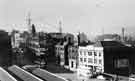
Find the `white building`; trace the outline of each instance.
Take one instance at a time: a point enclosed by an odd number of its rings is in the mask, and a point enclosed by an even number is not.
[[[78,62],[78,67],[86,67],[91,70],[88,70],[93,72],[91,73],[98,72],[104,72],[104,60],[103,56],[104,58],[103,53],[103,48],[101,44],[94,44],[94,45],[80,46],[79,45],[78,53],[79,55],[78,56],[79,64]]]

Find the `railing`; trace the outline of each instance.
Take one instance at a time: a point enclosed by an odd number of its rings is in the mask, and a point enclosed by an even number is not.
[[[9,66],[8,70],[15,74],[17,76],[24,81],[44,81],[39,78],[26,71],[15,65],[14,65],[10,67]]]

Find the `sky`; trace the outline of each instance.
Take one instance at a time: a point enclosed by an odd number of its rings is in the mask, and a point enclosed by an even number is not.
[[[4,29],[8,31],[10,31],[13,29],[23,30],[27,30],[28,29],[26,25],[26,17],[29,11],[30,12],[31,12],[32,23],[38,24],[36,26],[37,31],[44,31],[51,32],[58,31],[58,27],[59,27],[58,23],[61,19],[63,32],[67,32],[74,33],[83,32],[90,36],[94,36],[99,34],[108,33],[116,33],[120,34],[121,32],[121,28],[124,27],[126,31],[126,33],[130,34],[134,34],[135,32],[135,0],[0,0],[0,29]],[[40,25],[43,24],[45,25]]]

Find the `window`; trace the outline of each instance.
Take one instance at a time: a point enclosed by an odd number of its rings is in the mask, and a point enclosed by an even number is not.
[[[97,56],[97,54],[98,53],[94,52],[94,56]]]
[[[94,63],[97,64],[97,59],[94,59]]]
[[[86,51],[84,51],[84,56],[86,56]]]
[[[85,57],[84,60],[85,63],[87,61]]]
[[[82,55],[82,51],[80,51],[80,55]]]
[[[87,66],[92,68],[92,65],[89,65]]]
[[[72,53],[74,53],[74,49],[72,49]]]
[[[99,64],[102,64],[102,60],[100,58],[99,60]]]
[[[78,53],[78,50],[76,50],[76,53]]]
[[[84,66],[87,67],[87,65]]]
[[[101,52],[99,52],[99,57],[101,57]]]
[[[71,61],[71,66],[73,69],[73,61]]]
[[[88,55],[91,56],[92,56],[92,52],[88,52]]]
[[[61,49],[64,50],[64,48]]]
[[[93,63],[93,59],[92,58],[88,58],[88,63]]]
[[[83,58],[80,58],[80,62],[83,62]]]

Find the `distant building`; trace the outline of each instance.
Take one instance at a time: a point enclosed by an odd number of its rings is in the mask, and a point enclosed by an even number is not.
[[[55,49],[57,60],[58,58],[57,63],[63,66],[64,64],[65,66],[68,60],[67,58],[66,60],[66,57],[68,54],[66,50],[68,49],[66,47],[68,43],[66,42],[62,43],[60,43],[55,46]]]
[[[68,34],[62,34],[61,40],[60,38],[59,40],[60,42],[59,43],[55,45],[55,51],[58,61],[57,59],[58,63],[57,61],[58,64],[63,65],[68,67],[69,65],[69,58],[68,51],[68,47],[73,45],[74,41],[74,36],[72,34],[66,33]]]
[[[55,51],[57,59],[57,64],[64,65],[64,46],[60,45],[56,45],[55,47]]]
[[[0,30],[0,66],[8,66],[12,65],[12,55],[13,57],[12,52],[11,39],[11,34],[9,37],[8,32],[4,31],[5,30]]]
[[[121,39],[120,35],[116,34],[102,34],[104,35],[100,35],[96,37],[96,41],[121,41]]]
[[[69,61],[68,58],[69,60],[68,55],[68,47],[74,43],[74,35],[73,35],[69,33],[49,33],[52,38],[55,42],[54,46],[55,44],[55,55],[57,56],[56,59],[57,57],[57,62],[58,64],[68,66],[69,65]]]
[[[22,34],[18,31],[13,31],[11,34],[11,40],[12,48],[19,48],[20,44],[23,40],[23,39],[20,35]]]
[[[87,35],[85,33],[81,33],[79,32],[78,36],[77,34],[78,38],[78,44],[85,42],[87,43],[88,41]]]
[[[78,61],[78,46],[76,45],[72,45],[74,46],[70,46],[68,47],[68,51],[69,65],[69,69],[73,71],[77,71]]]
[[[59,42],[64,41],[70,41],[72,44],[74,41],[74,35],[73,35],[69,33],[49,33],[52,38]]]

